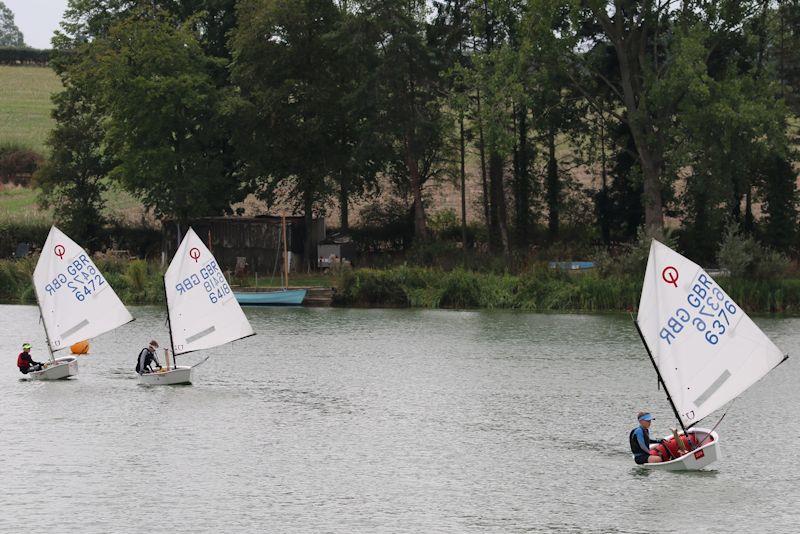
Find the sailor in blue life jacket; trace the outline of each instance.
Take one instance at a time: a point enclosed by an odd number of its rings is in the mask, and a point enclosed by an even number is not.
[[[156,357],[155,352],[159,346],[156,340],[152,340],[149,345],[141,350],[137,359],[136,370],[138,374],[152,373],[153,371],[151,365],[155,364],[159,370],[163,368],[162,367]]]
[[[22,352],[18,355],[17,364],[20,371],[24,374],[28,374],[29,372],[38,371],[43,368],[43,364],[33,360],[29,353],[31,346],[28,342],[22,345]]]
[[[660,441],[651,439],[649,435],[649,429],[651,425],[651,421],[654,419],[650,413],[646,412],[638,412],[638,418],[639,426],[632,430],[629,435],[630,445],[636,464],[657,463],[662,461],[661,457],[650,452],[650,445],[660,443]]]

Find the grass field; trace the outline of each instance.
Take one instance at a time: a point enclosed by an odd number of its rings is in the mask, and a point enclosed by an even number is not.
[[[51,212],[38,209],[37,200],[38,190],[16,187],[0,187],[0,223],[7,222],[19,223],[37,221],[50,222],[52,219]]]
[[[0,142],[16,142],[42,153],[45,152],[45,140],[54,123],[49,113],[52,107],[51,94],[61,90],[61,84],[57,76],[50,68],[44,67],[14,66],[0,66]]]

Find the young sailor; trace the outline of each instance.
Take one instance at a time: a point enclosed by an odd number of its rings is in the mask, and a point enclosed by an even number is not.
[[[156,357],[155,352],[159,346],[156,340],[151,340],[148,347],[143,348],[138,357],[136,367],[136,372],[139,374],[152,373],[153,371],[151,364],[155,364],[160,370],[162,367]]]
[[[31,346],[28,342],[22,345],[22,352],[18,356],[17,365],[20,371],[24,374],[34,371],[38,371],[43,368],[43,364],[33,360],[29,353]]]
[[[662,461],[661,457],[650,450],[650,445],[660,443],[660,441],[652,440],[649,435],[649,429],[653,418],[651,414],[647,412],[639,412],[637,416],[639,424],[640,425],[631,431],[629,437],[630,445],[636,464],[657,463]]]

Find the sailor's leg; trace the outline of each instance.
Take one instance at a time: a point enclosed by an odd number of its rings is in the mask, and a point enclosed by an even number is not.
[[[652,455],[648,457],[648,463],[658,463],[662,462],[662,458],[660,456],[654,455]]]

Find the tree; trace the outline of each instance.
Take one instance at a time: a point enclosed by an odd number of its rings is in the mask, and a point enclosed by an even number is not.
[[[103,211],[103,195],[108,187],[107,175],[114,165],[110,151],[105,150],[103,140],[102,115],[92,102],[83,98],[80,92],[72,86],[54,96],[55,108],[52,113],[57,125],[50,133],[47,144],[51,149],[50,158],[36,175],[36,182],[40,189],[40,202],[43,207],[52,207],[57,220],[74,239],[86,244],[92,249],[98,248],[103,226],[106,221]]]
[[[108,117],[105,122],[106,142],[116,157],[116,164],[109,174],[137,196],[160,218],[173,218],[184,221],[191,217],[229,213],[231,203],[240,200],[244,194],[238,174],[229,163],[229,128],[221,106],[224,94],[214,75],[221,60],[205,55],[191,26],[176,22],[170,15],[156,11],[136,11],[110,27],[107,35],[86,44],[79,55],[80,60],[71,71],[71,76],[84,78],[90,92],[99,97],[103,111]]]
[[[6,6],[4,2],[0,1],[0,46],[9,47],[25,47],[23,34],[16,25],[13,12]]]
[[[339,105],[342,101],[342,91],[347,85],[339,68],[341,58],[332,41],[341,19],[339,9],[329,0],[318,1],[312,0],[244,0],[238,4],[238,25],[232,34],[231,45],[233,56],[232,77],[241,92],[230,101],[239,125],[235,139],[249,175],[259,186],[263,197],[271,201],[282,190],[304,210],[306,234],[311,235],[313,213],[330,194],[330,178],[342,144]],[[311,248],[311,239],[306,239],[305,259],[309,266],[315,255]]]
[[[384,131],[393,144],[397,156],[390,170],[396,181],[406,182],[413,200],[413,216],[416,240],[424,240],[428,236],[423,196],[423,188],[426,181],[440,170],[439,163],[442,158],[444,117],[441,109],[442,59],[428,41],[427,4],[421,0],[364,0],[363,5],[364,14],[371,20],[380,60],[376,73],[379,84]]]

